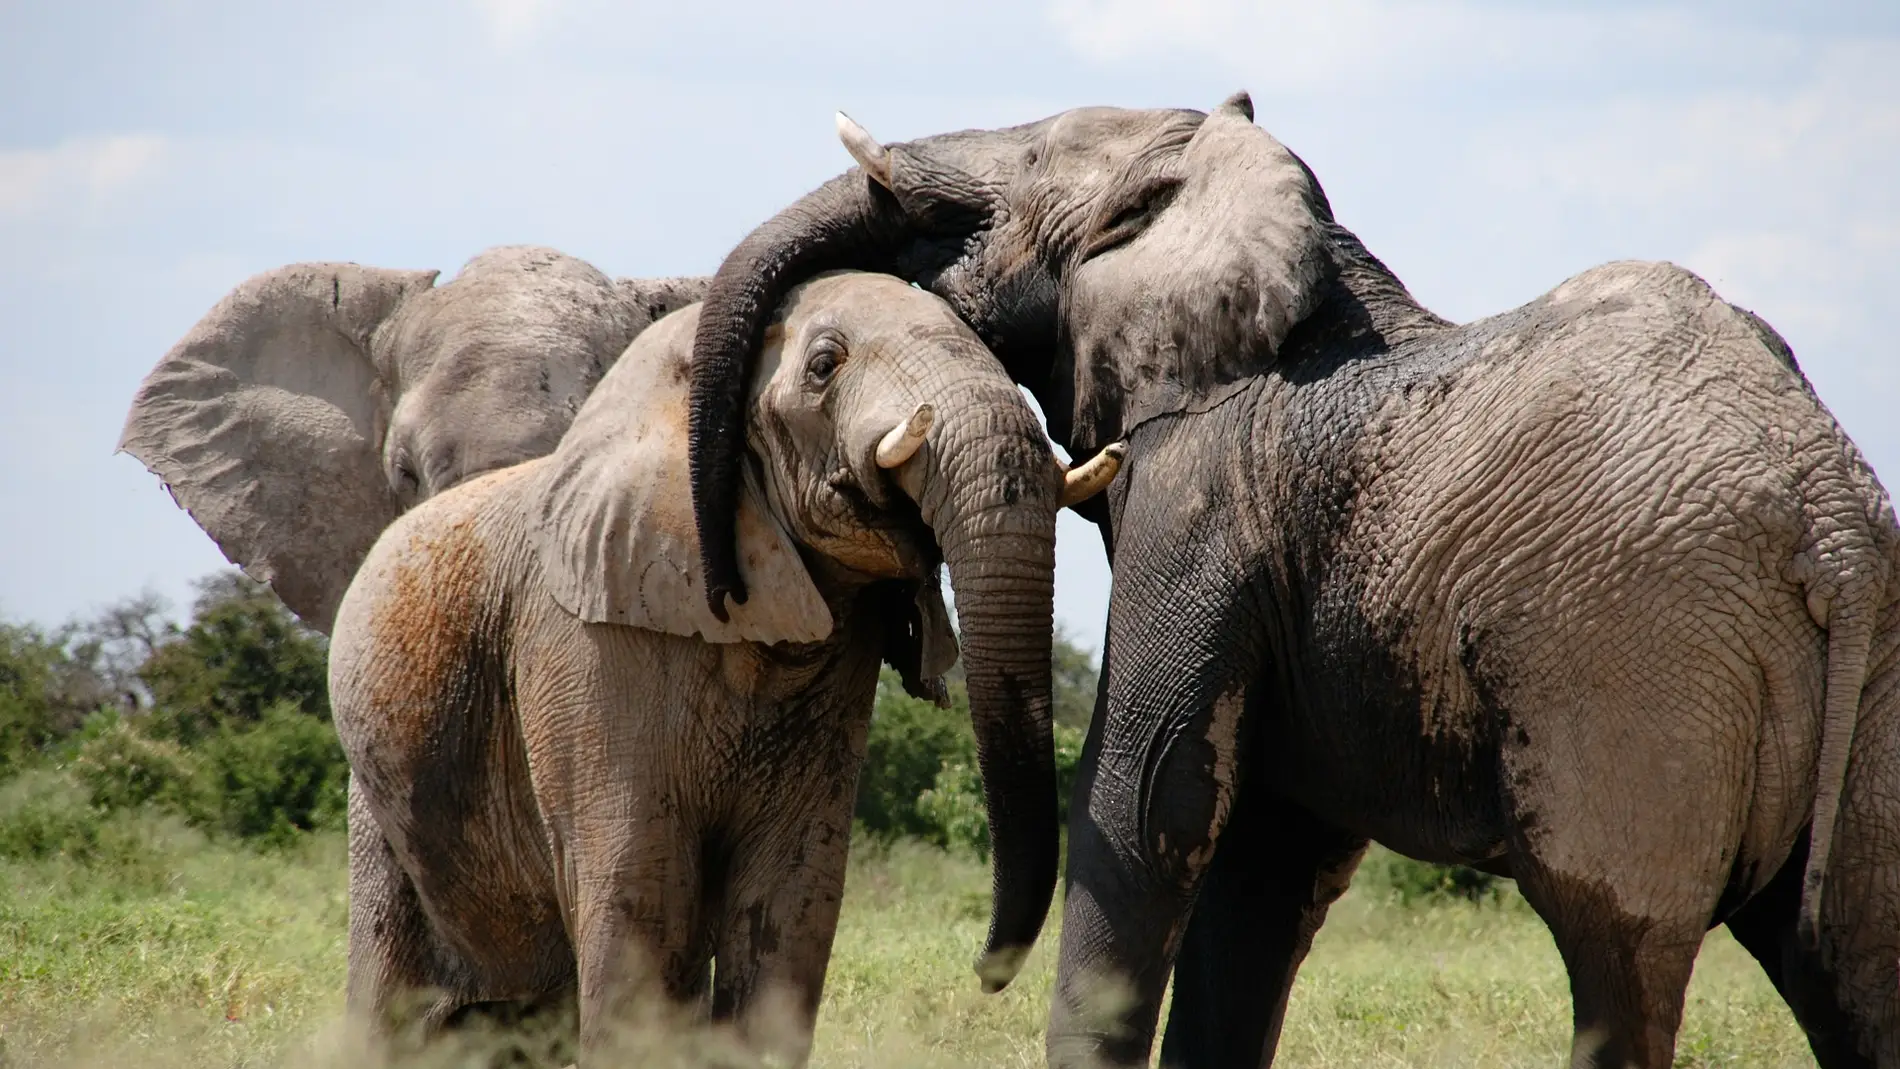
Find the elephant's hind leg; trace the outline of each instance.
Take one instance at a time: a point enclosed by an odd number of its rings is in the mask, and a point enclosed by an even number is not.
[[[1609,898],[1605,885],[1569,880],[1548,873],[1518,874],[1522,893],[1548,924],[1569,974],[1573,1005],[1574,1032],[1571,1069],[1667,1069],[1671,1065],[1687,987],[1706,926],[1706,915],[1631,915]]]
[[[1366,840],[1331,827],[1292,803],[1243,791],[1199,891],[1175,966],[1173,996],[1161,1050],[1161,1064],[1169,1069],[1248,1069],[1271,1064],[1295,976],[1331,904],[1345,891],[1365,849]]]
[[[1823,1069],[1900,1068],[1900,787],[1900,631],[1900,602],[1886,607],[1875,641],[1869,676],[1863,689],[1846,784],[1824,884],[1820,919],[1823,947],[1811,950],[1796,933],[1801,883],[1807,860],[1807,837],[1800,839],[1770,883],[1726,921],[1734,935],[1760,962],[1806,1032],[1817,1061]]]
[[[1836,993],[1837,973],[1825,967],[1820,956],[1803,945],[1797,933],[1801,885],[1807,857],[1807,836],[1805,832],[1770,883],[1725,921],[1734,937],[1755,957],[1802,1026],[1820,1069],[1873,1069],[1876,1062],[1859,1051],[1850,1009],[1839,1004]]]
[[[410,1031],[419,1040],[437,1032],[468,1000],[441,968],[438,948],[415,889],[375,821],[356,779],[351,777],[348,814],[350,884],[349,891],[347,1004],[351,1015],[377,1035]]]

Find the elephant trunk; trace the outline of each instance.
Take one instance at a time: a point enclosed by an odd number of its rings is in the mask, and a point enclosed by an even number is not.
[[[986,991],[999,991],[1014,977],[1045,921],[1057,877],[1059,842],[1051,709],[1054,531],[1061,482],[1039,428],[1017,398],[961,398],[945,409],[969,415],[934,439],[936,461],[917,498],[922,516],[937,535],[954,591],[971,713],[985,795],[993,870],[993,904],[989,936],[976,968]],[[1005,379],[995,388],[1015,393]]]
[[[745,449],[743,402],[753,360],[773,312],[790,289],[816,274],[836,268],[885,269],[904,237],[906,223],[895,200],[855,169],[824,184],[751,233],[728,255],[716,274],[702,306],[695,337],[688,432],[692,497],[709,608],[719,620],[727,620],[726,595],[743,604],[747,592],[739,571],[734,530],[741,462]]]

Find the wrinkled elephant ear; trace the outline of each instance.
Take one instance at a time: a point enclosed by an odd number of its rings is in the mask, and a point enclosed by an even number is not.
[[[270,587],[306,623],[327,633],[342,594],[376,537],[398,511],[380,460],[388,403],[368,348],[372,334],[409,294],[431,287],[437,272],[374,269],[340,262],[289,265],[251,278],[225,297],[165,356],[143,382],[132,404],[118,448],[145,462],[230,560]]]
[[[618,624],[719,642],[808,642],[825,638],[834,626],[830,613],[785,528],[766,503],[754,464],[746,464],[737,521],[739,555],[754,596],[722,622],[709,609],[694,522],[687,458],[690,361],[698,305],[667,316],[639,336],[604,377],[539,475],[540,484],[528,493],[526,522],[551,595],[561,606],[586,622]]]
[[[1071,269],[1066,327],[1076,356],[1077,421],[1070,445],[1084,448],[1105,445],[1148,417],[1192,403],[1212,388],[1256,373],[1272,363],[1292,329],[1316,309],[1335,273],[1327,233],[1332,218],[1322,190],[1299,158],[1252,121],[1251,102],[1239,93],[1208,114],[1162,181],[1129,184],[1130,197],[1101,204],[1102,231],[1113,235],[1122,220],[1136,220],[1124,242],[1083,260]],[[1159,371],[1131,390],[1121,387],[1121,377],[1090,366],[1091,354],[1116,353],[1129,366],[1154,364]]]

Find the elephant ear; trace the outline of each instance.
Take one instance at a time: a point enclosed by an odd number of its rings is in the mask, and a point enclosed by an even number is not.
[[[409,294],[431,287],[437,272],[383,270],[342,263],[305,263],[266,272],[242,283],[202,318],[147,376],[132,403],[118,448],[144,462],[232,562],[271,588],[304,622],[327,633],[345,588],[376,538],[399,512],[380,460],[388,408],[384,387],[369,354],[370,337]]]
[[[526,519],[548,591],[561,606],[586,622],[618,624],[719,642],[812,642],[828,636],[833,626],[831,614],[782,522],[767,505],[754,464],[746,464],[738,514],[738,550],[753,597],[720,622],[708,607],[693,514],[687,451],[690,362],[698,305],[669,315],[640,335],[606,374],[539,475],[539,484],[527,496]]]
[[[1074,360],[1076,421],[1071,446],[1085,450],[1106,445],[1146,418],[1191,407],[1227,384],[1270,366],[1292,329],[1316,309],[1335,271],[1328,236],[1331,212],[1315,179],[1297,157],[1252,121],[1251,102],[1240,93],[1207,116],[1165,175],[1127,184],[1128,198],[1102,204],[1101,232],[1128,234],[1131,220],[1147,222],[1130,238],[1073,266],[1064,323]]]
[[[920,674],[927,679],[938,679],[945,675],[957,662],[960,652],[954,629],[951,624],[949,611],[944,601],[939,576],[934,576],[920,584],[915,599],[920,641]]]

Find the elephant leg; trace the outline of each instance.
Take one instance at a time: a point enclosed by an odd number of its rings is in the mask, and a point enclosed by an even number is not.
[[[1294,978],[1332,902],[1345,892],[1368,841],[1329,826],[1292,802],[1244,791],[1197,897],[1174,969],[1172,1002],[1160,1055],[1163,1067],[1252,1069],[1271,1064]]]
[[[1759,962],[1805,1032],[1818,1065],[1824,1069],[1874,1069],[1875,1061],[1858,1050],[1851,1010],[1837,1001],[1837,973],[1827,968],[1820,955],[1803,944],[1796,932],[1802,879],[1809,848],[1805,831],[1768,885],[1725,920],[1733,936]]]
[[[469,993],[443,974],[440,951],[416,891],[374,819],[356,777],[352,776],[348,793],[349,876],[348,950],[346,998],[349,1013],[380,1034],[405,1023],[423,1038],[439,1030],[468,1000]]]
[[[1146,1065],[1164,992],[1203,878],[1221,846],[1244,762],[1243,723],[1253,715],[1249,683],[1259,661],[1218,613],[1199,619],[1172,609],[1127,606],[1132,587],[1152,578],[1138,571],[1129,585],[1117,578],[1100,699],[1079,772],[1069,819],[1070,844],[1058,974],[1046,1045],[1051,1065]],[[1235,859],[1236,887],[1217,891],[1211,917],[1231,911],[1229,901],[1247,896],[1244,859]],[[1175,593],[1151,604],[1194,603],[1193,596]],[[1161,577],[1155,583],[1179,591],[1182,585]]]
[[[1900,797],[1893,785],[1900,782],[1900,603],[1886,608],[1877,636],[1854,737],[1853,750],[1821,902],[1822,948],[1809,948],[1796,932],[1801,888],[1808,853],[1808,834],[1802,835],[1769,883],[1725,921],[1735,937],[1761,964],[1806,1033],[1821,1069],[1856,1067],[1900,1068]]]
[[[1606,860],[1600,873],[1585,877],[1515,860],[1512,867],[1524,896],[1549,927],[1568,972],[1573,1003],[1572,1069],[1667,1069],[1671,1065],[1688,982],[1720,888],[1710,888],[1705,901],[1670,904],[1644,899],[1641,881],[1615,870],[1615,859]],[[1663,883],[1674,874],[1657,873]]]
[[[1597,909],[1553,907],[1550,895],[1537,895],[1569,974],[1573,1004],[1574,1033],[1571,1060],[1572,1069],[1669,1069],[1687,988],[1703,929],[1694,922],[1661,923],[1651,927],[1642,919],[1611,919]]]
[[[680,1010],[689,1018],[703,998],[710,954],[702,897],[702,861],[699,838],[664,820],[635,820],[651,829],[634,845],[608,831],[584,840],[574,855],[583,859],[575,881],[575,931],[580,1045],[584,1064],[642,1039],[641,1033],[655,1026],[665,1029],[681,1023]]]
[[[838,795],[799,827],[787,828],[783,812],[776,820],[762,820],[734,854],[721,926],[716,936],[713,1003],[713,1019],[733,1022],[745,1044],[785,1065],[802,1065],[808,1056],[825,974],[838,922],[847,865],[852,792],[827,785],[827,792]]]

